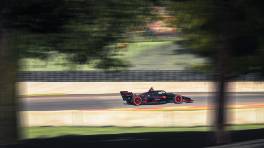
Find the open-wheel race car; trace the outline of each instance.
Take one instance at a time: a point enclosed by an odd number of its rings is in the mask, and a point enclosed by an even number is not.
[[[191,98],[184,96],[178,94],[165,92],[164,90],[155,90],[152,88],[147,92],[146,92],[139,94],[135,94],[131,92],[125,91],[120,91],[120,93],[124,102],[125,100],[127,104],[137,105],[135,106],[146,104],[156,104],[171,103],[180,104],[184,102],[187,103],[192,103],[193,101]]]

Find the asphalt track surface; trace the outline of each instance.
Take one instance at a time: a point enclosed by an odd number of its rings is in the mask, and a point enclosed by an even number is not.
[[[48,96],[28,97],[20,98],[20,111],[46,111],[69,110],[102,110],[106,109],[135,108],[156,108],[182,106],[208,106],[213,103],[214,93],[188,93],[179,93],[182,95],[190,97],[194,100],[194,103],[173,104],[173,103],[153,105],[143,105],[139,106],[129,105],[124,102],[119,94],[104,94],[96,95],[92,94],[82,95],[76,95],[54,96]],[[230,104],[237,105],[243,105],[264,104],[264,92],[262,93],[231,93],[228,100]]]

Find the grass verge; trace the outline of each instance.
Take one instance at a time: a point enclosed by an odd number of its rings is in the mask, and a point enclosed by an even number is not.
[[[99,135],[112,134],[133,133],[139,133],[160,132],[178,132],[199,131],[208,131],[212,128],[203,126],[193,127],[113,127],[109,126],[105,127],[76,127],[62,126],[60,127],[32,127],[24,128],[23,130],[24,136],[23,134],[23,139],[38,138],[44,138],[61,136],[66,135]],[[249,124],[247,125],[232,125],[227,128],[229,130],[243,130],[256,129],[260,129],[264,128],[264,124]]]

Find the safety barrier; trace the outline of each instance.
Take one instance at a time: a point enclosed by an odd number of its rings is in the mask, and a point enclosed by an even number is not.
[[[17,76],[19,82],[23,82],[27,81],[28,82],[117,82],[121,81],[130,82],[145,82],[168,81],[209,81],[213,80],[213,73],[206,73],[194,71],[167,70],[134,70],[132,71],[41,71],[23,72],[19,72]],[[247,74],[236,78],[235,80],[242,81],[259,81],[264,79],[259,77],[255,74]]]

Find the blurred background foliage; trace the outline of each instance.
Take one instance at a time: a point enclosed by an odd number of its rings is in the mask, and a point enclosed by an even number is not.
[[[185,48],[190,50],[190,52],[203,57],[207,57],[210,61],[210,65],[204,65],[205,69],[209,69],[214,70],[214,66],[216,65],[219,48],[227,48],[227,51],[230,58],[228,65],[230,72],[230,78],[240,74],[260,72],[264,73],[264,61],[263,38],[264,26],[263,27],[264,18],[263,20],[264,10],[262,9],[263,1],[239,0],[220,1],[216,0],[205,0],[201,1],[197,0],[179,0],[177,1],[165,1],[163,4],[174,17],[171,23],[177,26],[179,31],[183,32],[182,38],[184,39],[177,43],[181,45]],[[198,67],[198,69],[203,69],[202,67]]]
[[[19,54],[20,59],[33,58],[36,60],[46,60],[51,56],[55,54],[59,55],[63,54],[67,61],[77,64],[88,64],[92,61],[92,66],[105,69],[128,67],[128,64],[120,59],[117,59],[112,56],[113,52],[112,51],[117,49],[113,45],[118,42],[124,42],[127,38],[130,31],[143,29],[145,23],[150,22],[156,16],[152,10],[153,5],[152,1],[131,0],[126,1],[116,0],[97,1],[93,0],[85,1],[87,0],[38,0],[16,1],[13,0],[9,1],[4,1],[1,10],[1,16],[5,22],[1,23],[7,28],[14,33],[16,38],[15,40]]]
[[[216,112],[215,116],[216,132],[219,138],[217,143],[223,143],[225,136],[223,137],[226,114],[225,110],[227,102],[225,93],[228,89],[227,85],[231,77],[246,73],[264,73],[264,54],[263,45],[264,31],[263,2],[259,0],[174,0],[108,0],[102,1],[92,0],[2,0],[0,7],[0,38],[1,58],[3,63],[1,67],[5,72],[1,78],[2,89],[5,93],[0,97],[3,107],[8,103],[11,109],[2,113],[1,119],[7,123],[0,126],[3,131],[0,137],[8,139],[16,139],[16,127],[15,97],[16,67],[13,63],[17,57],[11,57],[13,50],[7,47],[6,38],[11,37],[13,45],[17,51],[20,61],[35,62],[39,60],[49,63],[50,57],[62,63],[66,60],[70,62],[68,70],[79,70],[79,65],[89,65],[87,69],[121,70],[131,66],[124,58],[120,58],[120,49],[130,49],[130,53],[124,56],[131,56],[135,64],[147,65],[141,69],[151,67],[155,69],[168,65],[178,66],[186,64],[199,56],[204,58],[193,62],[190,67],[200,70],[210,71],[214,70],[216,75],[215,82],[216,89],[215,108]],[[152,45],[152,51],[145,48],[139,53],[134,48],[132,53],[132,47],[128,44],[136,40],[156,42],[161,41],[167,41],[160,44]],[[186,55],[180,58],[175,55]]]
[[[119,0],[108,0],[104,1],[88,0],[26,0],[28,1],[3,0],[1,7],[1,24],[11,31],[14,35],[16,48],[18,51],[20,59],[20,70],[84,70],[107,69],[136,69],[141,70],[156,65],[160,65],[161,69],[170,69],[185,70],[191,69],[209,72],[213,70],[217,62],[218,48],[227,47],[231,57],[229,63],[231,71],[230,76],[235,76],[241,73],[254,72],[264,72],[263,67],[264,63],[263,38],[263,11],[261,1],[239,0],[233,0],[225,2],[214,0],[179,0],[175,1],[169,0],[129,0],[125,1]],[[165,23],[167,27],[175,28],[177,30],[171,34],[158,35],[150,29],[150,25],[156,26],[155,21]],[[154,57],[158,60],[148,59],[146,53],[151,53],[149,57]],[[158,51],[164,50],[164,54]],[[126,56],[131,54],[137,56]],[[223,45],[224,42],[229,45]],[[224,41],[228,39],[228,43]],[[140,46],[133,46],[136,44]]]

